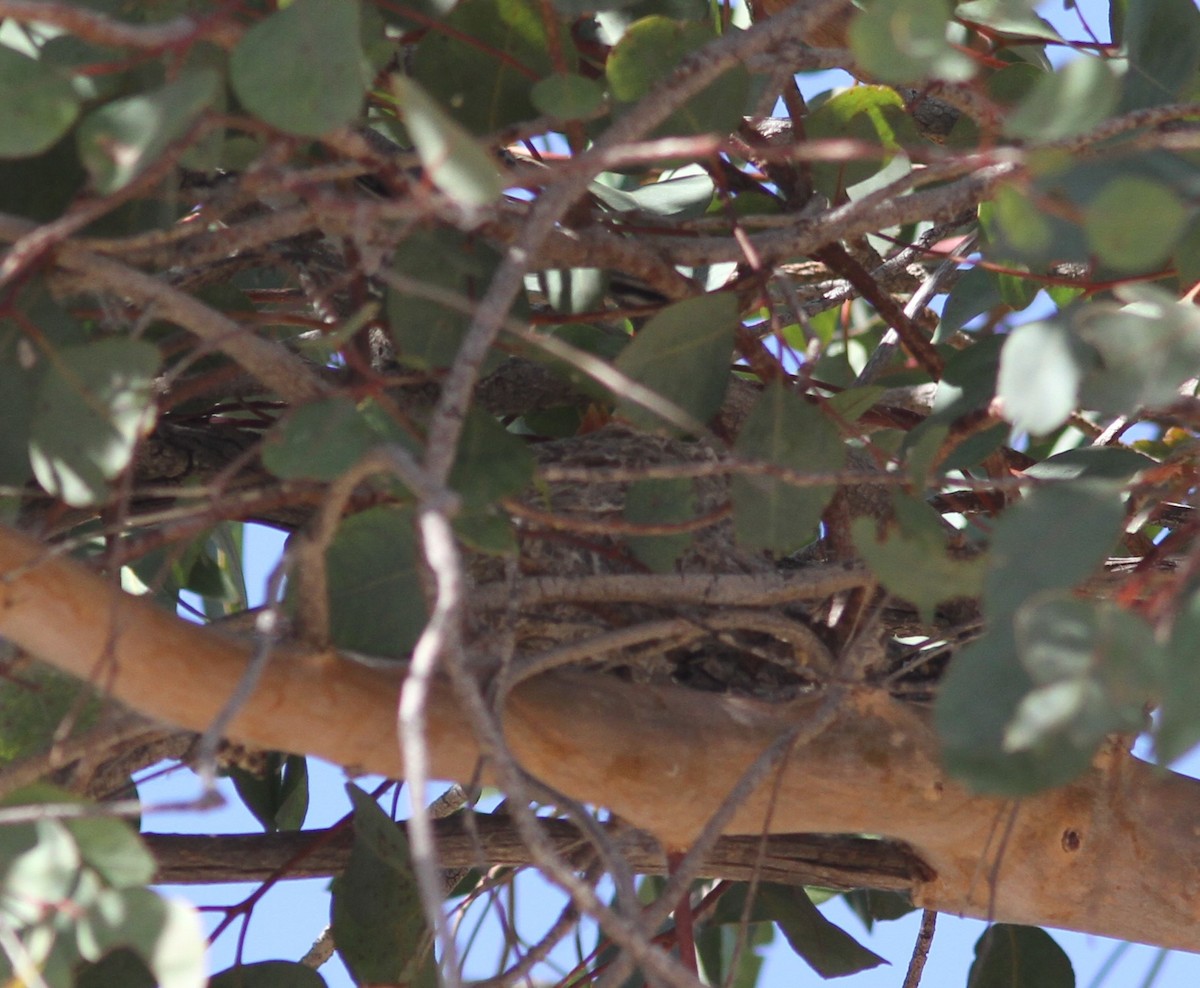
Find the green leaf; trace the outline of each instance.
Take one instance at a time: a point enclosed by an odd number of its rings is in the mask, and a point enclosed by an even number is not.
[[[0,917],[17,926],[29,925],[40,921],[46,904],[55,903],[57,908],[63,908],[73,902],[82,862],[77,845],[66,827],[57,820],[45,819],[30,825],[0,828],[0,860],[3,864],[3,881],[0,885]]]
[[[1054,73],[1043,76],[1014,112],[1006,118],[1003,128],[1006,135],[1013,138],[1040,141],[1054,141],[1085,133],[1110,116],[1117,104],[1119,84],[1108,62],[1096,57],[1081,57],[1070,61]]]
[[[851,47],[861,68],[882,81],[892,83],[914,82],[930,76],[950,82],[962,82],[971,79],[976,71],[974,61],[951,45],[947,37],[947,28],[952,11],[951,4],[945,0],[877,0],[851,22],[849,33]]]
[[[900,892],[891,892],[874,889],[857,889],[845,893],[841,896],[847,905],[863,923],[870,933],[876,922],[895,920],[911,913],[916,909],[909,894]]]
[[[95,870],[109,887],[119,889],[146,885],[152,880],[157,870],[157,863],[138,834],[127,821],[113,818],[94,817],[71,820],[65,824],[74,838],[84,864]]]
[[[842,929],[829,921],[815,906],[803,888],[764,883],[759,886],[754,918],[769,918],[775,921],[792,949],[824,979],[846,976],[887,963],[884,959],[860,944]]]
[[[1173,102],[1185,95],[1189,87],[1194,86],[1200,65],[1200,14],[1193,0],[1139,0],[1129,4],[1123,27],[1123,42],[1130,63],[1124,78],[1120,104],[1120,113]]]
[[[734,449],[741,458],[766,461],[783,467],[817,473],[833,472],[843,468],[847,452],[835,427],[820,411],[775,382],[763,392],[742,428]],[[738,543],[748,549],[769,550],[781,557],[814,539],[820,518],[834,492],[834,486],[796,486],[772,476],[736,475],[732,482],[735,533]]]
[[[904,143],[917,138],[900,94],[889,86],[869,85],[854,87],[834,95],[811,112],[804,123],[808,139],[850,140],[860,142],[867,148],[878,147],[878,155],[866,149],[841,162],[815,162],[811,165],[815,187],[832,199],[839,199],[847,189],[874,176],[889,162]]]
[[[697,955],[702,966],[705,984],[727,986],[731,988],[757,988],[765,957],[757,948],[769,946],[775,940],[775,925],[768,922],[750,923],[744,943],[741,930],[737,926],[729,924],[714,925],[708,924],[700,926],[695,935]],[[727,970],[736,958],[737,966],[731,973]]]
[[[1028,193],[1010,185],[1002,185],[995,192],[992,202],[983,204],[980,208],[981,222],[991,239],[1007,251],[1011,251],[1021,258],[1038,258],[1054,248],[1057,239],[1051,217],[1046,217]]]
[[[297,962],[274,960],[234,966],[214,975],[210,981],[208,988],[325,988],[326,982],[313,968]]]
[[[1021,705],[1038,688],[1030,668],[1019,659],[1014,617],[1024,602],[1050,598],[1077,585],[1103,562],[1118,535],[1124,515],[1120,487],[1114,483],[1082,480],[1037,487],[1000,520],[993,535],[990,572],[985,576],[984,609],[991,625],[985,636],[957,654],[941,684],[935,710],[935,720],[948,770],[976,789],[1015,797],[1070,781],[1089,766],[1092,750],[1087,744],[1064,743],[1058,735],[1043,737],[1040,743],[1017,751],[1008,743],[1010,727]],[[1025,715],[1032,718],[1069,698],[1070,687],[1035,702]],[[1122,623],[1117,638],[1128,631]]]
[[[968,560],[956,559],[949,554],[946,535],[936,512],[926,504],[903,495],[893,497],[895,522],[884,541],[879,540],[878,525],[872,519],[860,518],[853,521],[852,532],[854,543],[866,564],[890,593],[913,604],[926,622],[932,623],[937,604],[956,598],[978,596],[982,588],[985,560],[981,557]]]
[[[46,151],[62,137],[75,121],[80,107],[70,81],[53,67],[0,44],[0,90],[5,94],[0,104],[0,158],[30,157]]]
[[[408,983],[416,977],[428,976],[433,961],[431,938],[411,867],[407,840],[401,828],[384,813],[370,797],[351,784],[346,787],[354,807],[355,839],[345,871],[332,882],[332,928],[338,951],[359,983]]]
[[[329,594],[331,638],[338,647],[372,656],[406,658],[425,625],[426,613],[419,576],[416,540],[411,512],[397,507],[376,507],[344,519],[326,554]]]
[[[681,523],[692,518],[696,509],[692,480],[686,478],[643,479],[630,484],[627,490],[623,514],[627,521],[642,525]],[[685,532],[655,536],[629,536],[627,542],[634,556],[652,572],[663,573],[672,572],[677,561],[692,543],[692,534]]]
[[[639,383],[649,388],[699,422],[706,422],[719,408],[727,386],[740,308],[736,296],[728,293],[710,293],[673,304],[651,318],[616,360],[617,368]],[[618,396],[617,413],[642,428],[660,427],[663,419],[629,399]]]
[[[1003,415],[1019,430],[1039,435],[1050,433],[1063,424],[1077,405],[1079,390],[1085,376],[1099,361],[1062,319],[1053,319],[1024,324],[1013,331],[1005,342],[1001,356],[996,393],[1002,404]]]
[[[689,219],[704,215],[712,202],[715,189],[714,181],[707,173],[691,166],[663,173],[658,180],[631,190],[616,188],[599,179],[589,184],[589,191],[606,206],[618,212],[639,212],[651,217]]]
[[[47,752],[65,719],[70,715],[75,717],[73,736],[94,726],[102,705],[101,697],[84,683],[50,666],[35,662],[22,669],[19,677],[0,678],[0,764],[20,758]]]
[[[935,720],[945,766],[950,773],[975,790],[1014,798],[1068,782],[1088,768],[1092,752],[1056,743],[1034,750],[1014,751],[1004,748],[1005,733],[1020,703],[1034,687],[1028,673],[1017,660],[1010,628],[997,628],[958,652],[941,682],[935,706]]]
[[[1042,480],[1060,481],[1082,479],[1127,481],[1136,474],[1156,465],[1156,461],[1125,447],[1098,447],[1090,446],[1066,451],[1051,456],[1024,471],[1026,476]]]
[[[1049,40],[1062,40],[1057,31],[1046,21],[1033,11],[1034,4],[1028,0],[970,0],[957,5],[955,12],[956,19],[990,28],[994,31],[1010,35],[1030,37]]]
[[[107,194],[123,188],[159,158],[171,144],[185,136],[200,114],[216,101],[221,91],[221,81],[217,71],[198,68],[185,70],[175,79],[160,88],[104,104],[89,114],[79,127],[77,138],[80,157],[98,191]]]
[[[91,959],[98,959],[100,954],[116,946],[133,948],[158,980],[159,988],[203,988],[206,984],[206,944],[197,912],[191,905],[180,900],[166,899],[147,889],[131,888],[106,893],[80,924],[81,953],[85,944],[90,944],[97,954]]]
[[[273,127],[298,136],[318,137],[359,117],[366,86],[366,60],[360,44],[360,7],[357,0],[295,0],[249,28],[230,55],[230,79],[234,92],[245,109]]]
[[[1079,400],[1086,407],[1114,414],[1131,413],[1142,407],[1168,404],[1176,399],[1180,386],[1200,371],[1200,313],[1194,306],[1179,302],[1157,286],[1129,284],[1113,291],[1126,304],[1120,307],[1099,303],[1073,310],[1073,321],[1082,340],[1099,354],[1100,366],[1083,383]]]
[[[1003,303],[997,274],[975,265],[963,272],[948,295],[934,342],[942,342],[948,339],[956,332],[964,328],[969,321],[983,314],[990,313]]]
[[[239,797],[268,833],[301,829],[307,812],[309,798],[307,764],[303,756],[271,752],[266,755],[266,764],[261,774],[234,766],[229,772]]]
[[[414,282],[441,289],[462,300],[464,308],[447,306],[389,285],[386,296],[387,311],[398,362],[424,370],[444,368],[452,364],[471,319],[470,313],[474,304],[485,291],[500,259],[495,250],[479,239],[446,227],[432,229],[416,228],[395,248],[392,264],[396,271]]]
[[[136,952],[128,948],[118,948],[111,951],[94,963],[88,964],[81,969],[76,977],[75,988],[111,988],[116,985],[126,988],[157,988],[158,981],[142,959]]]
[[[1023,602],[1041,591],[1075,587],[1105,561],[1120,532],[1124,510],[1119,486],[1095,481],[1077,481],[1037,487],[1004,515],[995,528],[991,552],[992,565],[984,583],[989,615],[995,620],[1013,614]]]
[[[604,95],[603,87],[595,80],[573,74],[555,73],[538,82],[531,90],[530,97],[533,104],[540,113],[565,121],[591,116],[602,106]]]
[[[1084,213],[1084,227],[1089,245],[1102,263],[1119,271],[1131,273],[1154,270],[1162,266],[1171,255],[1189,223],[1189,212],[1174,191],[1159,182],[1134,175],[1124,175],[1111,181],[1090,204]]]
[[[468,412],[454,465],[449,478],[449,485],[462,496],[464,508],[469,511],[479,511],[493,506],[499,499],[521,492],[533,478],[534,460],[527,443],[508,431],[490,414],[474,408]]]
[[[825,404],[845,423],[854,423],[864,414],[872,408],[888,389],[882,385],[865,385],[848,388],[830,397]]]
[[[160,364],[157,348],[143,341],[114,338],[83,345],[59,348],[50,359],[50,367],[39,387],[30,435],[30,456],[35,475],[45,491],[76,507],[99,503],[107,497],[107,483],[129,467],[137,441],[151,429],[155,416],[151,389]]]
[[[656,15],[642,18],[631,24],[611,51],[605,64],[605,71],[610,93],[619,103],[632,104],[640,100],[671,73],[684,57],[714,39],[711,26],[693,21],[684,21]],[[693,97],[656,129],[655,134],[727,133],[735,129],[746,110],[750,89],[748,72],[739,64]]]
[[[1138,730],[1144,726],[1146,705],[1161,685],[1163,660],[1148,625],[1112,604],[1079,600],[1061,592],[1029,600],[1014,616],[1014,635],[1019,659],[1029,674],[1035,688],[1023,699],[1005,733],[1005,750],[1015,751],[1063,744],[1090,755],[1109,733]]]
[[[483,207],[498,199],[503,190],[503,180],[496,162],[488,151],[442,109],[417,83],[401,75],[394,75],[390,81],[391,90],[403,114],[404,123],[430,180],[450,198],[464,208],[473,209]]]
[[[1165,764],[1183,755],[1200,741],[1200,712],[1195,701],[1200,692],[1200,593],[1193,593],[1177,615],[1166,648],[1166,664],[1161,709],[1155,737],[1155,749],[1158,759]]]
[[[1075,977],[1070,959],[1049,934],[1040,928],[1007,924],[993,924],[981,936],[975,947],[975,958],[967,979],[970,988],[1046,988],[1075,988]]]
[[[489,135],[537,115],[531,96],[535,82],[554,73],[541,5],[535,0],[461,0],[442,20],[447,30],[429,30],[418,43],[411,64],[412,77],[465,129],[476,136]]]
[[[263,443],[262,462],[272,473],[283,479],[333,480],[350,468],[383,439],[371,426],[352,400],[343,395],[304,404],[286,415],[269,431]]]

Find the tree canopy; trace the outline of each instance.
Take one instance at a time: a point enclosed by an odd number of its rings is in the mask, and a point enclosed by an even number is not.
[[[531,940],[514,938],[489,984],[521,984],[580,923],[578,968],[560,983],[755,984],[757,946],[778,932],[824,978],[880,963],[813,905],[841,893],[867,921],[926,911],[905,985],[917,984],[937,911],[987,918],[970,983],[1074,984],[1070,963],[1041,926],[1200,951],[1195,827],[1200,785],[1164,767],[1200,742],[1200,588],[1195,515],[1200,327],[1200,12],[1190,0],[1066,4],[1074,30],[1056,29],[1026,0],[457,0],[0,0],[0,637],[0,982],[52,988],[205,984],[205,945],[194,909],[154,892],[153,882],[260,881],[331,875],[330,929],[307,957],[236,965],[211,979],[216,988],[315,988],[334,948],[359,984],[460,984],[465,942],[450,920],[468,907],[504,909],[499,892],[532,867],[565,895],[563,914]],[[231,777],[264,833],[202,838],[136,833],[139,773],[164,760]],[[411,818],[395,823],[395,781],[349,791],[354,812],[332,829],[305,829],[307,754],[405,784]],[[241,561],[248,522],[290,533],[262,607],[251,607]],[[473,808],[482,787],[505,797],[495,813]],[[1129,753],[1147,731],[1156,765]],[[460,784],[430,806],[433,779]]]

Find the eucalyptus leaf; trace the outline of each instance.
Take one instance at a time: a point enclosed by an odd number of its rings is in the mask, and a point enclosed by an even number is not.
[[[970,58],[952,46],[946,36],[952,8],[948,0],[877,0],[851,22],[849,34],[852,49],[861,67],[883,82],[907,83],[931,76],[950,82],[964,82],[974,76],[975,64]]]
[[[30,435],[30,455],[34,473],[44,490],[75,507],[101,503],[108,495],[108,483],[129,466],[137,443],[150,430],[156,418],[151,389],[160,364],[158,349],[144,341],[114,338],[76,346],[62,347],[55,353],[38,389]]]
[[[351,399],[340,395],[302,405],[281,419],[269,432],[264,441],[261,455],[264,466],[281,479],[333,480],[350,468],[372,448],[381,442],[382,438]]]
[[[1123,26],[1123,46],[1129,61],[1129,70],[1124,74],[1119,111],[1124,112],[1176,101],[1186,93],[1189,86],[1195,86],[1200,64],[1200,12],[1192,0],[1138,0],[1128,5]]]
[[[969,988],[1009,988],[1018,984],[1023,988],[1075,988],[1075,976],[1069,957],[1045,930],[1034,927],[997,923],[989,926],[975,945],[975,958],[968,976]]]
[[[343,520],[325,555],[329,588],[330,632],[333,642],[340,648],[372,656],[406,658],[425,625],[426,613],[419,576],[416,539],[411,511],[395,507],[372,508]]]
[[[1121,272],[1136,272],[1153,270],[1164,264],[1171,255],[1189,224],[1189,211],[1174,191],[1157,181],[1132,175],[1118,177],[1108,184],[1086,209],[1084,225],[1089,244],[1102,263]]]
[[[1017,429],[1039,435],[1051,432],[1063,424],[1076,406],[1080,387],[1085,377],[1100,361],[1063,320],[1046,320],[1023,324],[1010,334],[1001,355],[996,393],[1001,402],[1004,415]]]
[[[477,136],[488,135],[538,115],[532,96],[536,83],[555,72],[541,6],[536,0],[461,0],[442,18],[447,30],[429,31],[419,40],[411,59],[412,78],[467,131]],[[559,25],[565,36],[566,25]]]
[[[594,80],[576,74],[555,73],[538,82],[530,91],[530,99],[539,112],[561,120],[570,120],[591,116],[602,106],[604,95],[603,87]]]
[[[763,461],[791,469],[818,473],[835,472],[843,468],[847,453],[835,426],[818,410],[776,382],[763,392],[744,424],[734,449],[743,458]],[[735,533],[739,544],[746,548],[769,550],[781,556],[793,551],[814,538],[821,515],[835,491],[832,485],[797,486],[770,475],[738,475],[732,481]]]
[[[5,94],[0,104],[0,158],[30,157],[46,151],[64,135],[78,116],[80,103],[67,77],[51,65],[0,45],[0,90]]]
[[[242,37],[230,56],[229,71],[232,88],[245,109],[273,127],[298,136],[318,137],[355,119],[360,113],[367,80],[365,56],[360,43],[360,6],[358,0],[294,0],[252,26]]]
[[[173,80],[160,88],[109,102],[92,111],[80,125],[77,137],[80,157],[100,193],[111,193],[123,188],[161,157],[169,146],[185,135],[203,111],[215,103],[221,91],[221,77],[212,68],[187,69]]]
[[[275,960],[239,965],[215,974],[209,982],[208,988],[325,988],[326,983],[320,974],[311,967],[297,962]]]
[[[616,367],[635,381],[651,390],[700,423],[706,422],[719,408],[727,386],[735,339],[739,309],[736,296],[726,293],[711,293],[681,301],[664,309],[649,320],[617,358]],[[663,418],[629,398],[618,396],[618,414],[643,428],[661,427]]]
[[[470,133],[447,114],[417,83],[401,75],[394,75],[391,81],[391,90],[402,113],[405,126],[416,148],[429,179],[451,199],[467,210],[480,208],[494,202],[503,191],[503,182],[496,162],[487,150],[472,137]]]
[[[347,866],[332,884],[332,930],[340,954],[359,982],[378,983],[410,982],[424,971],[426,979],[433,960],[430,934],[410,862],[407,841],[402,830],[366,794],[351,784],[346,787],[354,807],[355,839]]]

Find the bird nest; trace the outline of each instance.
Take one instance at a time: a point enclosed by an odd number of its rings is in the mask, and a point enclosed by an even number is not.
[[[502,657],[510,683],[566,664],[598,669],[641,683],[667,683],[783,701],[816,689],[833,670],[828,631],[819,618],[829,596],[793,564],[737,545],[730,509],[730,483],[711,444],[631,431],[612,425],[585,435],[535,445],[535,454],[547,483],[508,504],[519,534],[516,559],[477,557],[472,560],[471,633],[476,653]],[[656,507],[673,522],[641,522],[633,508],[656,495],[683,502]],[[842,590],[851,587],[850,567],[840,566]]]

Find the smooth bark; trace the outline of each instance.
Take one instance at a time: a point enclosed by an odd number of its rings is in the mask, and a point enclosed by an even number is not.
[[[1014,803],[972,795],[940,768],[935,737],[921,711],[878,692],[853,693],[831,727],[790,756],[778,777],[772,813],[770,784],[742,803],[727,830],[732,833],[865,833],[907,842],[931,871],[913,882],[913,899],[923,907],[1002,921],[1062,927],[1179,949],[1200,950],[1200,872],[1194,852],[1196,819],[1200,818],[1200,783],[1146,765],[1116,750],[1074,784]],[[514,689],[504,710],[506,736],[516,758],[547,783],[579,800],[604,805],[674,848],[685,847],[758,754],[814,707],[810,699],[777,705],[674,688],[634,686],[598,674],[552,673]],[[44,661],[94,682],[140,712],[186,728],[203,730],[234,689],[249,660],[250,645],[169,615],[17,532],[0,527],[0,633]],[[260,747],[312,753],[353,768],[396,777],[401,764],[394,720],[398,679],[330,654],[305,654],[281,647],[263,680],[228,730],[232,739]],[[431,695],[429,745],[435,774],[467,781],[475,771],[479,751],[448,687],[438,684]]]

